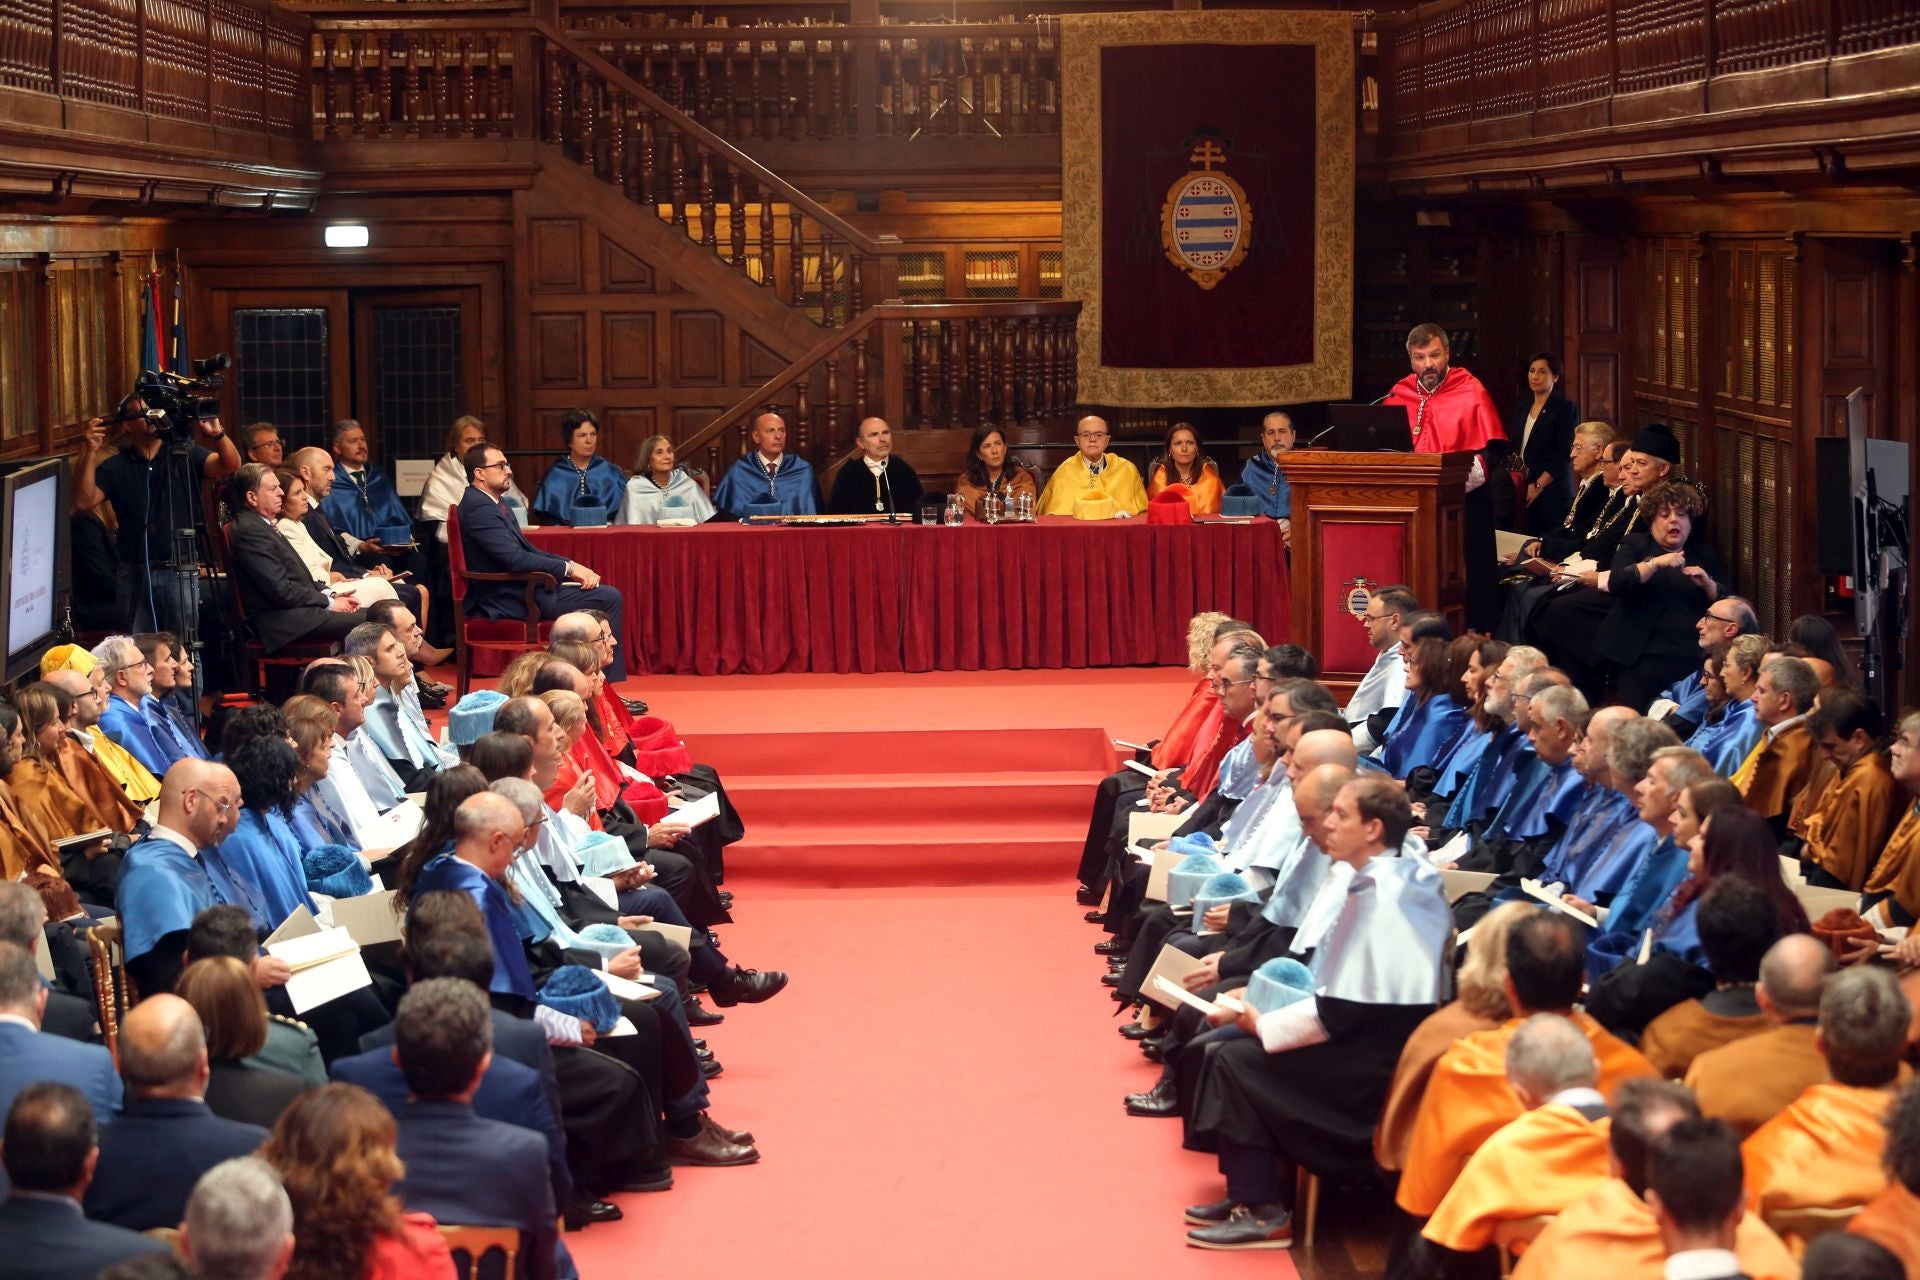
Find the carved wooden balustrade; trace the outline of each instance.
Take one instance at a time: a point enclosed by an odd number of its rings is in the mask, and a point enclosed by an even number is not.
[[[5,117],[15,123],[92,128],[100,123],[86,108],[103,107],[220,130],[292,139],[304,136],[305,52],[309,22],[301,14],[260,0],[8,0],[0,8],[0,90],[20,90],[47,96],[47,110],[36,109],[31,99],[10,95]],[[161,131],[160,139],[210,143],[212,135]],[[64,119],[56,110],[60,102],[79,108],[78,120]]]
[[[571,19],[575,36],[723,137],[770,142],[920,135],[1001,139],[1058,133],[1059,80],[1056,25],[1050,18],[1023,24],[869,25],[705,27],[642,25],[628,15],[597,14]]]
[[[758,387],[677,446],[682,457],[700,457],[713,475],[747,451],[752,418],[772,408],[789,421],[789,449],[819,466],[844,446],[860,420],[877,414],[898,428],[971,428],[990,423],[1012,434],[1017,427],[1059,428],[1077,415],[1077,301],[1018,300],[993,302],[882,303],[868,308],[776,377]]]
[[[320,18],[313,33],[314,135],[320,141],[372,142],[444,139],[533,139],[553,146],[654,216],[674,226],[740,274],[829,328],[841,326],[867,303],[896,293],[897,239],[868,236],[592,49],[538,18],[505,14],[497,17]]]
[[[1720,111],[1764,109],[1914,87],[1899,63],[1866,57],[1920,44],[1920,7],[1908,0],[1461,0],[1382,20],[1384,153],[1405,156],[1465,138],[1490,141],[1636,123],[1670,126],[1689,117]],[[1766,78],[1738,77],[1749,72],[1769,72]]]

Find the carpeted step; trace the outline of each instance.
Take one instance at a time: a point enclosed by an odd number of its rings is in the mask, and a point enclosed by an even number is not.
[[[693,759],[714,766],[732,787],[733,780],[756,775],[934,773],[953,775],[979,770],[1000,773],[1045,772],[1093,772],[1102,776],[1117,767],[1111,742],[1100,729],[1005,730],[979,729],[854,732],[835,731],[744,734],[686,734],[686,740]],[[1008,719],[1017,719],[1018,706],[1008,705]]]
[[[1078,826],[1057,821],[1026,829],[948,827],[944,832],[929,828],[817,827],[805,833],[746,840],[727,850],[728,885],[807,885],[830,888],[892,886],[1006,885],[1056,883],[1070,874],[1080,855],[1084,831],[1084,817]]]
[[[976,826],[984,822],[1020,829],[1085,810],[1102,774],[1089,771],[1048,773],[798,774],[728,776],[729,793],[743,814],[750,815],[750,839],[846,821],[852,813],[867,815],[882,828]]]

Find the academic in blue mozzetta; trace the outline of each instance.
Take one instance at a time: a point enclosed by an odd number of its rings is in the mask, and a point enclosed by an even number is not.
[[[780,415],[768,412],[755,419],[751,436],[755,449],[732,464],[713,493],[714,502],[720,508],[740,518],[764,515],[812,515],[818,512],[818,491],[812,467],[802,458],[785,453],[787,427]]]
[[[597,454],[599,425],[593,415],[583,408],[569,411],[562,419],[562,432],[567,450],[550,466],[533,501],[533,519],[540,524],[588,527],[612,523],[625,495],[626,478],[617,466]]]
[[[369,465],[365,429],[351,419],[335,424],[331,448],[336,460],[333,486],[320,506],[332,528],[360,540],[377,539],[386,546],[404,546],[412,541],[412,519],[385,469]]]

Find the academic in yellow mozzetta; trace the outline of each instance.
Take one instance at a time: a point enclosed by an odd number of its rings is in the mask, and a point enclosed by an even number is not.
[[[1125,459],[1107,452],[1110,435],[1106,421],[1090,415],[1079,422],[1074,439],[1079,451],[1054,471],[1039,499],[1038,514],[1074,516],[1085,520],[1141,515],[1147,507],[1147,495],[1138,469]]]

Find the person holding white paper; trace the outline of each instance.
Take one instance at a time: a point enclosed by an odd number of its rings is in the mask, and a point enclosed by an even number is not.
[[[193,760],[176,762],[163,777],[156,822],[148,836],[130,847],[123,861],[121,879],[116,891],[116,910],[123,923],[125,961],[129,973],[144,992],[170,991],[182,968],[187,936],[198,912],[219,902],[199,855],[222,838],[239,815],[240,787],[232,772],[224,766]]]
[[[1215,1152],[1228,1184],[1224,1200],[1188,1208],[1189,1244],[1212,1249],[1277,1248],[1291,1244],[1292,1166],[1302,1163],[1324,1177],[1372,1172],[1371,1135],[1404,1042],[1440,1001],[1442,968],[1453,927],[1440,877],[1424,860],[1396,856],[1413,820],[1403,787],[1387,778],[1362,775],[1341,789],[1323,825],[1326,850],[1348,892],[1320,898],[1294,938],[1295,953],[1312,952],[1313,993],[1280,1009],[1262,1010],[1248,999],[1237,1023],[1249,1037],[1223,1045],[1209,1056],[1197,1091],[1187,1146]]]

